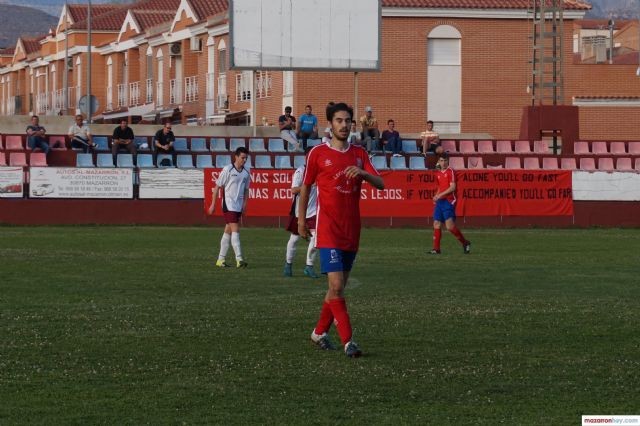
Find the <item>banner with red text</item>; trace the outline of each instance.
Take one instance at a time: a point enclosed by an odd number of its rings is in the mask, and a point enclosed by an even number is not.
[[[480,170],[456,172],[458,205],[456,211],[459,216],[482,216],[495,215],[510,216],[569,215],[573,213],[570,171],[508,171]],[[362,187],[361,200],[361,214],[366,217],[427,217],[433,214],[433,197],[436,191],[436,174],[432,171],[388,171],[382,173],[385,183],[385,190],[377,190],[365,182]],[[292,198],[291,185],[294,170],[264,170],[251,169],[250,199],[247,204],[246,216],[286,216],[289,212]],[[210,206],[212,194],[220,169],[205,169],[204,208]],[[222,215],[219,203],[215,215]]]
[[[573,215],[572,171],[562,170],[479,170],[456,171],[458,201],[455,213],[460,216],[552,216]]]

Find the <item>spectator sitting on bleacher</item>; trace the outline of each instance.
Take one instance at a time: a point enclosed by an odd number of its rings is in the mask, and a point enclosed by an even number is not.
[[[434,122],[430,120],[427,123],[427,127],[426,131],[421,133],[422,143],[422,154],[426,156],[429,151],[437,155],[442,154],[444,151],[441,145],[438,133],[433,130]]]
[[[41,149],[45,155],[49,152],[50,148],[46,140],[46,129],[42,126],[39,125],[39,117],[34,115],[31,119],[31,124],[26,128],[27,138],[27,144],[29,148],[33,150],[37,148]]]
[[[295,129],[296,125],[296,121],[295,117],[291,114],[292,110],[291,106],[287,106],[284,111],[284,115],[281,115],[278,120],[279,126],[281,133],[281,138],[286,141],[293,145],[295,150],[299,150],[299,145],[296,134]]]
[[[122,119],[119,126],[115,128],[112,137],[112,144],[111,148],[114,162],[115,165],[116,161],[118,152],[121,149],[126,149],[132,156],[136,156],[136,146],[134,142],[134,134],[132,129],[128,125],[128,119]]]
[[[172,125],[170,122],[166,122],[163,127],[163,128],[157,131],[154,137],[153,144],[155,152],[155,159],[157,159],[157,153],[173,153],[174,151],[173,145],[175,141],[175,137],[172,131]]]
[[[310,104],[305,107],[305,114],[300,116],[297,122],[298,125],[297,130],[297,137],[302,140],[302,144],[303,150],[307,148],[307,139],[317,139],[318,135],[318,121],[316,116],[312,112],[312,108]]]
[[[400,138],[399,132],[395,130],[395,124],[394,120],[390,119],[388,121],[388,129],[384,131],[381,136],[381,143],[383,151],[391,152],[394,157],[399,157],[403,156],[400,153],[402,149],[402,142]]]
[[[75,115],[75,123],[70,126],[68,133],[69,138],[71,141],[71,148],[82,148],[84,153],[88,153],[90,149],[96,149],[97,147],[93,142],[92,134],[88,126],[84,125],[84,120],[82,114]]]
[[[365,143],[367,151],[371,154],[372,152],[379,149],[380,132],[379,131],[377,120],[372,114],[372,110],[371,106],[365,106],[365,115],[360,118],[360,123],[362,130],[362,136]]]
[[[354,145],[361,146],[362,144],[362,138],[361,133],[357,130],[357,126],[355,121],[352,121],[351,125],[351,129],[350,133],[348,137],[348,141],[349,143]],[[326,129],[330,132],[327,136],[330,141],[331,138],[331,130],[332,129],[328,128]]]

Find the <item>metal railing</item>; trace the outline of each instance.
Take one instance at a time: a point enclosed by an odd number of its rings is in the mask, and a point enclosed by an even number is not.
[[[82,87],[80,86],[76,86],[75,89],[75,108],[79,108],[79,103],[82,96]]]
[[[153,83],[152,79],[146,79],[146,102],[144,103],[152,103],[153,101]]]
[[[140,86],[139,82],[131,82],[133,83],[129,83],[129,106],[136,106],[140,104]]]
[[[197,76],[185,77],[185,102],[194,102],[198,101],[198,94],[199,90],[198,85],[198,80]]]
[[[170,98],[169,103],[172,104],[177,104],[182,102],[182,95],[181,91],[182,85],[180,84],[181,82],[176,79],[171,79],[170,82]]]
[[[128,89],[127,84],[118,84],[117,87],[118,96],[117,107],[119,108],[124,107],[128,105],[127,97],[128,93]]]
[[[106,110],[109,111],[113,110],[113,87],[109,85],[106,89]]]
[[[163,82],[159,81],[156,84],[156,107],[162,107],[163,105]]]
[[[49,94],[46,92],[42,93],[38,93],[36,96],[36,114],[48,114],[46,113],[50,110],[49,99]]]
[[[271,74],[267,71],[256,71],[256,92],[257,99],[261,99],[266,98],[271,96],[272,82]]]
[[[250,72],[243,72],[236,75],[236,101],[238,102],[247,101],[251,100],[251,95],[252,85],[251,76]]]
[[[206,100],[214,100],[215,88],[215,74],[213,73],[207,73],[206,76]]]

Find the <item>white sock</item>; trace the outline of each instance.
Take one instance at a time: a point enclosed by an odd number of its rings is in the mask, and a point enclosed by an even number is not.
[[[299,235],[291,234],[287,244],[286,255],[286,263],[292,264],[295,257],[297,245],[297,243],[300,237]]]
[[[235,253],[236,259],[238,261],[243,260],[241,245],[240,241],[239,232],[232,232],[231,237],[231,244]]]
[[[220,250],[218,258],[218,260],[225,260],[230,244],[231,236],[224,232],[220,242]]]
[[[316,239],[315,233],[312,233],[309,243],[307,253],[306,265],[311,266],[315,265],[314,264],[315,256],[317,251],[315,247]]]

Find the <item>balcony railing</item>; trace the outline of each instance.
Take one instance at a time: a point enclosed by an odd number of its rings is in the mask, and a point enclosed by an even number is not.
[[[49,94],[45,92],[43,93],[38,93],[36,96],[36,113],[39,114],[48,114],[46,113],[50,110],[49,99]]]
[[[152,79],[147,79],[146,82],[146,102],[144,103],[152,103],[153,101],[153,84]]]
[[[215,87],[215,77],[214,73],[207,73],[206,76],[206,100],[210,101],[214,99]]]
[[[194,102],[198,101],[198,81],[197,76],[185,77],[185,102]]]
[[[182,102],[181,89],[182,87],[181,82],[176,79],[171,79],[170,82],[170,104],[177,104]]]
[[[82,94],[82,90],[81,86],[76,86],[75,89],[75,104],[74,108],[79,108],[80,98],[81,100]]]
[[[112,86],[108,86],[106,90],[106,110],[111,112],[114,108],[113,101],[113,88]]]
[[[65,94],[65,89],[59,89],[52,92],[52,107],[55,114],[61,111],[66,112],[67,100]]]
[[[136,106],[140,104],[140,86],[139,82],[131,82],[133,83],[129,83],[129,106]]]
[[[256,74],[256,92],[257,99],[267,98],[271,96],[272,82],[271,74],[267,71],[258,71]]]
[[[227,83],[226,73],[218,77],[217,86],[217,109],[228,109]]]
[[[119,84],[117,85],[118,97],[117,105],[119,109],[128,105],[127,97],[128,93],[127,94],[128,90],[127,84]]]
[[[162,107],[163,105],[163,82],[160,81],[156,83],[156,107]]]
[[[250,72],[243,72],[236,75],[236,102],[248,101],[251,100],[251,95],[252,85],[251,76]]]
[[[7,105],[7,115],[14,115],[16,111],[16,96],[11,96],[13,97],[9,97]]]

